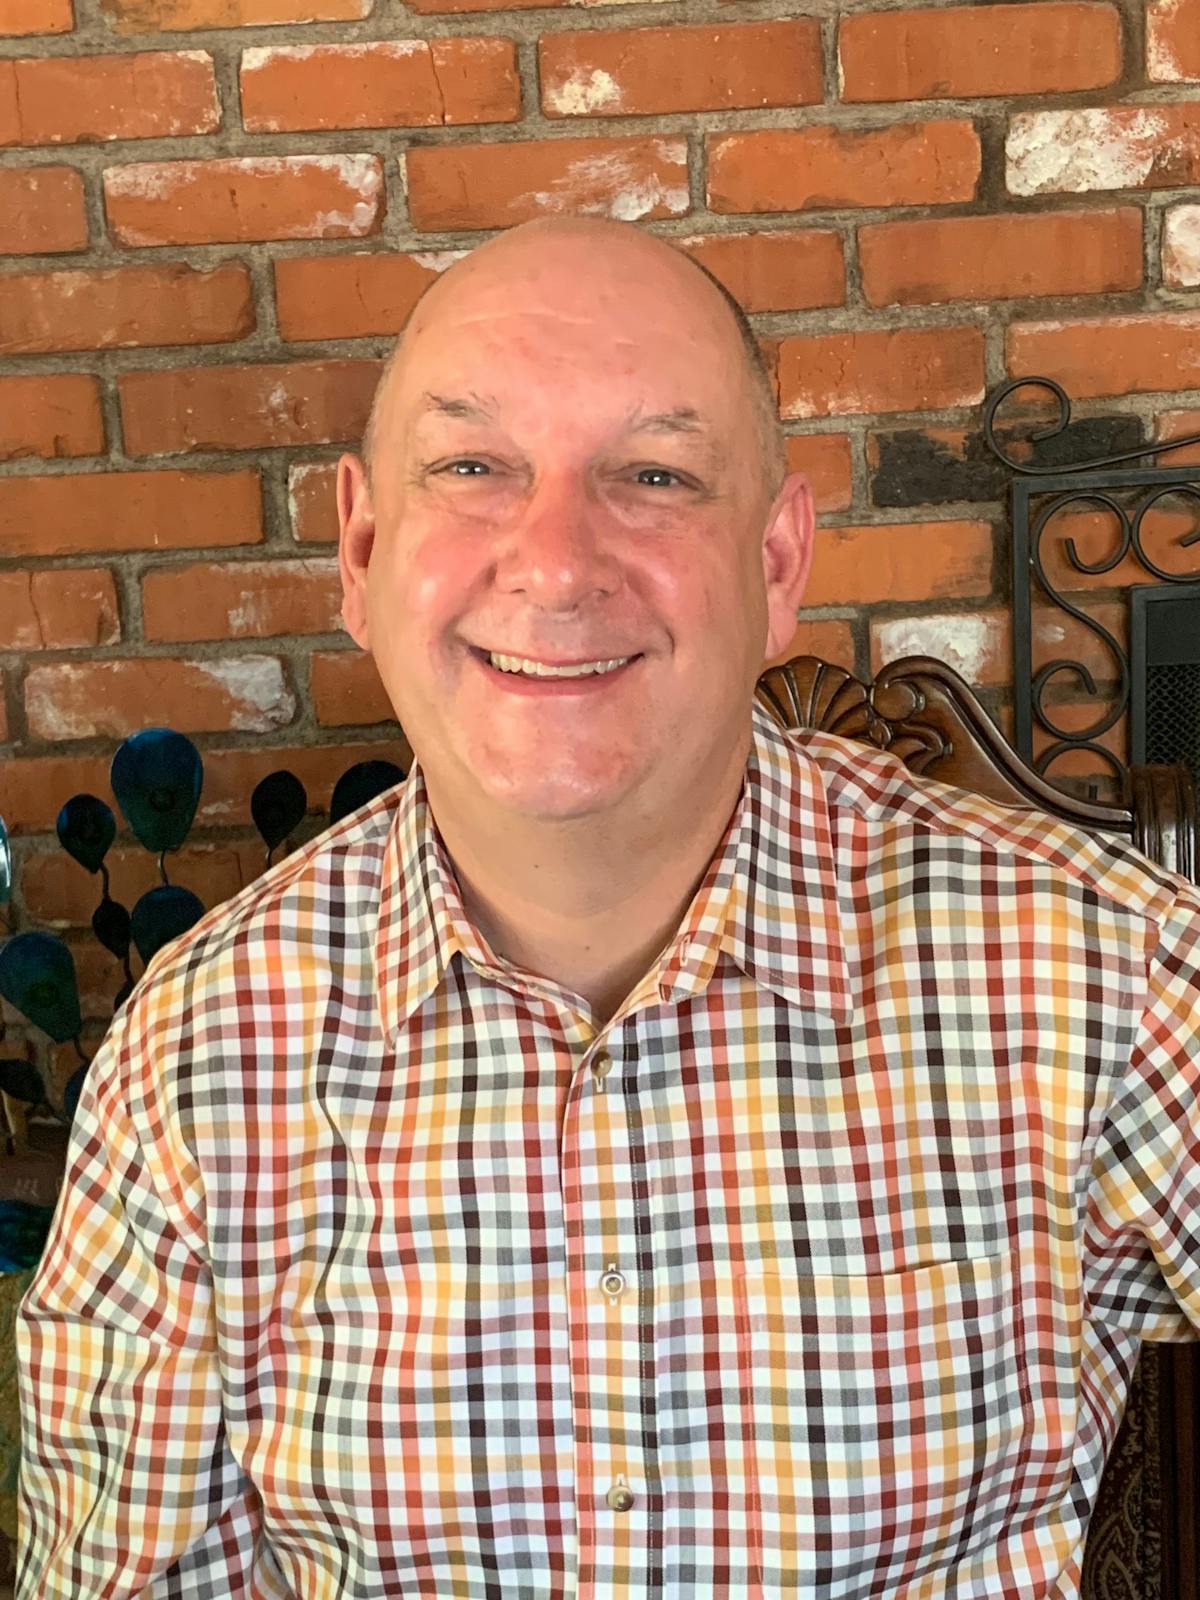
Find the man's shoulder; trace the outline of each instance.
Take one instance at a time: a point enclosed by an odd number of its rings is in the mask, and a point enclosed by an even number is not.
[[[1194,894],[1196,888],[1150,859],[1119,834],[1093,830],[1032,806],[1010,805],[911,771],[897,755],[834,735],[804,729],[787,735],[788,744],[813,763],[822,784],[836,835],[839,823],[875,833],[881,850],[907,848],[914,835],[944,841],[947,848],[961,850],[965,864],[971,858],[1006,859],[1070,882],[1142,916],[1160,917],[1181,893]]]

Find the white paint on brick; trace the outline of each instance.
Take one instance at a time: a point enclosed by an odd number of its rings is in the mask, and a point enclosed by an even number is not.
[[[276,177],[288,174],[300,175],[307,171],[325,171],[358,191],[364,200],[375,200],[382,187],[382,169],[378,158],[367,154],[334,154],[281,157],[228,158],[202,162],[178,161],[139,163],[105,169],[104,187],[111,196],[158,200],[176,195],[199,175],[197,167],[210,176]]]
[[[1165,281],[1174,286],[1187,288],[1200,287],[1200,205],[1185,204],[1172,207],[1166,215],[1163,250],[1163,268]]]
[[[418,54],[429,54],[430,45],[424,40],[385,40],[356,44],[334,45],[260,46],[247,48],[242,52],[241,63],[243,75],[252,74],[278,60],[301,61],[328,56],[333,56],[340,60],[354,60],[386,58],[399,59]]]
[[[1190,81],[1170,39],[1164,36],[1162,25],[1174,22],[1186,0],[1157,0],[1147,9],[1147,36],[1146,47],[1147,73],[1150,80],[1160,82]]]
[[[622,95],[619,86],[610,74],[600,69],[593,69],[590,73],[584,68],[578,68],[562,84],[547,90],[546,100],[549,109],[563,115],[582,115],[610,110],[615,111],[621,107]]]
[[[411,252],[411,259],[424,269],[441,273],[456,262],[464,258],[471,253],[468,249],[431,252]]]
[[[1083,192],[1138,187],[1150,174],[1157,154],[1169,154],[1170,144],[1164,142],[1166,119],[1154,110],[1140,108],[1131,116],[1100,109],[1053,111],[1018,114],[1013,118],[1006,144],[1008,190],[1015,195],[1034,195],[1049,192]]]
[[[1007,650],[1004,624],[999,617],[978,614],[963,614],[896,618],[876,625],[875,635],[881,661],[886,664],[908,655],[928,655],[947,662],[971,683],[978,683],[987,673],[989,661]]]
[[[287,492],[287,499],[290,522],[294,530],[298,526],[302,513],[300,498],[308,492],[308,480],[313,477],[328,474],[333,468],[333,464],[328,462],[294,464],[289,470]]]
[[[661,204],[672,215],[684,214],[690,205],[686,178],[686,146],[684,142],[663,140],[654,142],[653,152],[661,161],[678,167],[681,181],[678,185],[663,184],[656,175],[646,172],[641,161],[620,150],[600,156],[584,157],[572,162],[550,190],[535,192],[532,197],[542,208],[550,211],[611,216],[620,220],[636,221]],[[581,192],[596,187],[608,191],[607,197],[587,201],[581,200]]]
[[[190,164],[177,162],[135,163],[122,167],[106,169],[103,175],[104,188],[108,195],[118,198],[162,199],[175,192],[186,179],[179,169]],[[122,229],[122,238],[126,238],[126,231]]]
[[[191,662],[193,669],[217,683],[230,697],[229,728],[238,731],[267,731],[289,724],[296,711],[295,697],[285,683],[281,663],[271,656],[243,656],[235,659]]]

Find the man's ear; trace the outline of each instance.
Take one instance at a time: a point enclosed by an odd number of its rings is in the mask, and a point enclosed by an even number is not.
[[[367,574],[375,536],[375,517],[364,464],[357,455],[345,454],[338,461],[336,481],[336,496],[339,527],[339,567],[343,593],[342,616],[348,631],[362,649],[369,650],[366,593]]]
[[[762,555],[767,602],[768,626],[764,660],[774,659],[787,647],[795,634],[797,609],[807,583],[813,556],[815,516],[810,483],[802,473],[793,473],[787,477],[774,502],[763,538]]]

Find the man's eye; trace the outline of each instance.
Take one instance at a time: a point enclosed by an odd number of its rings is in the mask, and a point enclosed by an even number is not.
[[[677,474],[670,470],[657,467],[647,467],[638,470],[637,481],[655,487],[668,487],[674,483],[678,483],[682,481]]]
[[[447,463],[441,470],[451,475],[462,476],[481,476],[490,473],[491,469],[487,464],[473,458],[464,458]]]

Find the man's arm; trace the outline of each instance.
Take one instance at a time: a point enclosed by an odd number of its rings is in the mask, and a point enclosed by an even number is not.
[[[1130,1068],[1105,1120],[1090,1174],[1085,1252],[1087,1305],[1090,1318],[1154,1341],[1200,1337],[1200,889],[1182,890],[1162,927],[1160,941],[1149,962],[1147,1000]]]
[[[126,1070],[131,1047],[128,1007],[90,1067],[73,1126],[66,1175],[44,1256],[17,1313],[16,1336],[22,1423],[19,1550],[16,1600],[226,1600],[291,1596],[261,1538],[258,1497],[230,1454],[224,1430],[210,1274],[201,1244],[203,1200],[188,1165],[173,1156],[167,1121],[151,1106],[134,1115]]]

